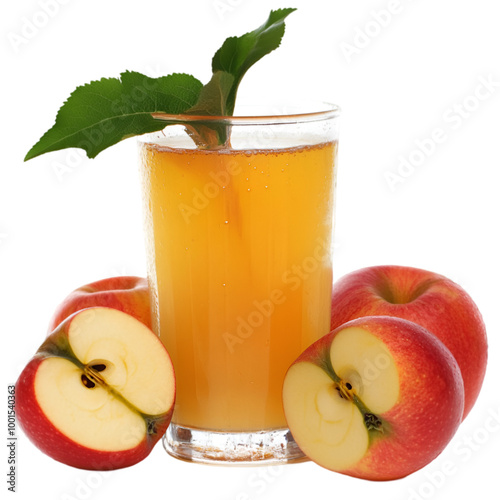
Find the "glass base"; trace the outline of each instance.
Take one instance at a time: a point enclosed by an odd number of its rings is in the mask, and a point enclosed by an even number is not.
[[[198,463],[228,465],[261,465],[280,464],[306,461],[307,459],[297,445],[288,429],[279,429],[255,432],[224,432],[208,431],[183,427],[171,423],[163,439],[163,446],[169,454],[179,459]]]

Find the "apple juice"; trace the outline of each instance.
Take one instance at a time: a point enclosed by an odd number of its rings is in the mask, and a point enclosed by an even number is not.
[[[173,360],[176,376],[177,392],[173,422],[179,426],[208,430],[236,432],[286,428],[282,404],[282,385],[287,368],[306,347],[329,331],[332,278],[331,247],[337,141],[310,146],[244,150],[229,149],[205,150],[165,146],[160,140],[140,144],[148,245],[149,275],[155,311],[155,328]]]

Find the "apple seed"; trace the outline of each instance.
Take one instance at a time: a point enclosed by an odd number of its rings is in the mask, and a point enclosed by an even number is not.
[[[96,384],[92,381],[84,374],[81,375],[81,380],[84,386],[88,388],[94,388]]]
[[[336,385],[335,389],[339,392],[339,396],[343,399],[345,399],[349,401],[353,401],[353,392],[351,392],[353,388],[351,384],[341,379],[340,381],[336,383]]]
[[[383,422],[378,416],[372,413],[368,409],[357,395],[353,388],[352,384],[341,379],[335,383],[335,389],[338,391],[340,398],[353,402],[362,414],[365,425],[368,431],[375,430],[383,432]]]

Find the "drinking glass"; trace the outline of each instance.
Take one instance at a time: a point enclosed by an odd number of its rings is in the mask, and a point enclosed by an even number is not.
[[[148,262],[148,276],[151,289],[154,327],[172,358],[176,375],[176,403],[172,422],[164,438],[164,446],[170,454],[185,460],[209,463],[279,463],[302,460],[303,456],[287,427],[282,405],[282,385],[287,368],[306,347],[329,331],[332,281],[332,246],[339,107],[322,103],[245,107],[236,116],[212,117],[157,115],[171,125],[160,132],[141,137],[139,142]],[[226,131],[229,139],[225,145],[212,148],[198,148],[187,132],[202,129]]]

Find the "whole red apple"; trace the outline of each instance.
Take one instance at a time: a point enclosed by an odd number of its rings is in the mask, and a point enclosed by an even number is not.
[[[457,362],[443,343],[422,327],[412,322],[398,318],[377,316],[360,318],[346,323],[308,347],[291,366],[286,374],[283,389],[283,405],[287,423],[297,444],[310,459],[328,469],[356,477],[373,480],[389,480],[401,478],[427,465],[442,451],[453,436],[461,422],[464,400],[463,382]]]
[[[331,318],[331,328],[334,329],[346,322],[353,319],[366,316],[392,316],[410,320],[422,326],[441,340],[451,352],[457,361],[463,378],[465,394],[464,417],[469,413],[477,398],[483,382],[487,361],[487,341],[485,325],[477,306],[463,288],[444,276],[424,270],[405,266],[377,266],[360,269],[344,276],[335,283],[333,288]]]
[[[130,315],[111,308],[95,307],[78,311],[61,323],[45,341],[22,372],[16,384],[16,416],[23,431],[39,449],[54,459],[77,468],[97,470],[110,470],[130,466],[145,458],[165,432],[171,420],[175,398],[175,375],[169,355],[158,337],[142,323]]]
[[[82,286],[69,294],[57,308],[49,323],[48,333],[52,332],[61,322],[75,312],[90,307],[100,306],[116,309],[132,315],[151,329],[151,315],[149,289],[147,279],[133,276],[119,276],[104,279]]]

